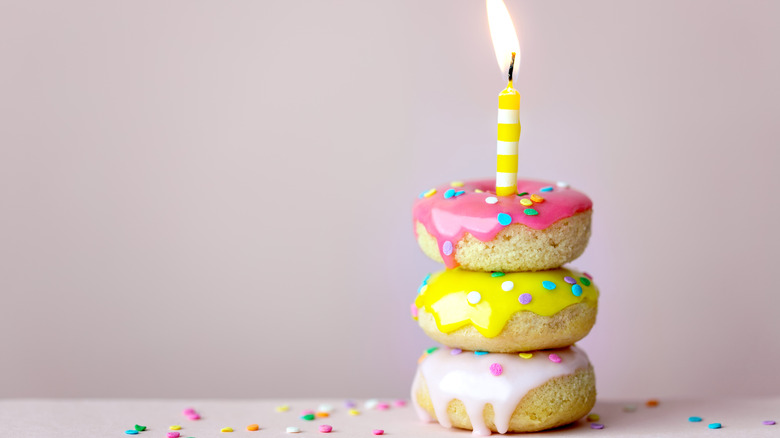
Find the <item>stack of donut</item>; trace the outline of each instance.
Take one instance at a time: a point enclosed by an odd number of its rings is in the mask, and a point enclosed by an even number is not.
[[[427,275],[410,310],[427,336],[447,347],[428,349],[420,359],[412,390],[412,399],[422,420],[439,422],[443,426],[473,430],[475,434],[539,431],[571,423],[585,416],[595,404],[595,376],[586,354],[573,344],[587,335],[595,322],[599,293],[589,274],[562,266],[580,256],[589,240],[592,204],[587,196],[563,183],[552,184],[533,180],[518,180],[517,195],[495,196],[493,180],[452,183],[423,192],[413,207],[414,225],[418,243],[425,254],[446,266],[446,270]]]

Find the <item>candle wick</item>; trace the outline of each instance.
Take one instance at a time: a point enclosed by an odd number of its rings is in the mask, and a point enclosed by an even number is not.
[[[513,79],[513,69],[515,61],[516,52],[512,52],[511,55],[511,62],[508,71],[508,80],[511,82]]]

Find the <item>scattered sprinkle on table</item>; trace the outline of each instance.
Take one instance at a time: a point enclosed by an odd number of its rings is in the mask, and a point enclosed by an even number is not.
[[[722,427],[721,423],[710,423],[709,425],[708,423],[708,428],[711,429],[719,429]]]
[[[257,424],[251,424],[247,426],[247,430],[250,431],[255,431],[259,430],[259,425]]]
[[[776,423],[775,421],[771,420],[766,420],[761,423],[764,425],[775,425]]]
[[[360,415],[360,412],[358,410],[354,409],[350,409],[348,412],[349,415],[355,416]]]
[[[225,427],[221,429],[220,428],[220,432],[226,433],[231,432],[233,432],[233,429],[230,427]]]
[[[168,432],[166,436],[168,437],[166,438],[178,438],[180,437],[180,433],[176,431],[171,431],[173,432]]]
[[[318,411],[314,414],[316,418],[326,418],[330,416],[330,415],[328,412]]]
[[[399,400],[395,400],[393,404],[397,407],[402,407],[406,406],[406,401],[401,399],[397,399]]]
[[[319,432],[324,433],[330,433],[332,430],[332,426],[325,424],[319,426]]]
[[[593,429],[602,429],[604,428],[604,424],[598,423],[591,423],[590,427]]]
[[[659,401],[656,399],[651,399],[647,401],[646,404],[649,407],[656,407],[659,405]]]
[[[594,414],[589,414],[587,417],[587,421],[592,422],[599,421],[600,417],[598,414],[592,413]]]
[[[284,404],[286,405],[282,405],[278,406],[275,408],[276,412],[284,412],[289,411],[290,408],[289,405]]]
[[[321,412],[325,412],[329,413],[333,411],[333,406],[328,404],[322,404],[320,405],[319,405],[317,410]]]
[[[286,432],[289,433],[300,433],[300,428],[294,426],[290,426],[286,428]]]
[[[303,410],[301,413],[302,417],[304,415],[314,414],[316,412],[310,409],[305,409],[307,410]]]
[[[373,431],[372,429],[372,434],[375,435],[382,435],[384,434],[384,430],[380,429],[374,429]]]
[[[146,426],[138,425],[137,424],[134,426],[134,430],[137,431],[144,431],[146,430]]]
[[[378,403],[376,407],[377,410],[382,410],[380,411],[388,410],[390,407],[391,406],[387,403]]]
[[[129,435],[137,435],[138,433],[139,432],[133,429],[129,429],[131,430],[126,430],[125,433]]]
[[[692,416],[688,418],[689,423],[690,422],[701,422],[702,420],[702,418],[697,416]]]
[[[344,405],[348,408],[354,408],[356,405],[354,401],[352,400],[345,400]]]
[[[170,428],[168,429],[173,430],[180,430],[183,428],[179,425],[173,425],[168,427]]]
[[[311,421],[315,419],[315,415],[313,414],[307,414],[301,416],[301,419],[309,421]]]

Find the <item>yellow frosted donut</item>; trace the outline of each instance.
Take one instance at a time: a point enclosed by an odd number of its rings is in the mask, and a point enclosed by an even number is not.
[[[457,268],[439,272],[426,277],[412,306],[412,315],[430,338],[445,345],[462,349],[495,352],[516,352],[564,347],[572,344],[586,336],[595,323],[599,292],[587,274],[566,268],[532,272],[505,273],[472,272]]]

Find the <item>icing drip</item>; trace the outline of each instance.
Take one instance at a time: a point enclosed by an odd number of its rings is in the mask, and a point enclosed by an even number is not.
[[[488,403],[492,405],[494,412],[494,421],[497,431],[502,434],[507,432],[512,415],[518,404],[529,391],[556,377],[573,374],[578,370],[587,368],[589,364],[587,355],[575,345],[568,348],[535,352],[531,358],[525,359],[516,354],[505,354],[493,353],[479,356],[466,352],[454,355],[447,349],[439,349],[429,354],[418,368],[418,372],[413,383],[412,400],[422,420],[428,421],[432,420],[431,416],[418,404],[417,395],[420,383],[420,375],[424,378],[436,417],[441,425],[448,428],[453,427],[447,412],[447,407],[452,400],[457,399],[462,402],[472,425],[474,435],[486,436],[491,434],[484,421],[483,410]],[[499,363],[504,371],[498,376],[491,374],[490,368],[492,363]],[[553,353],[561,358],[560,363],[551,362],[548,356]]]
[[[450,333],[471,323],[484,337],[497,337],[515,312],[530,311],[543,316],[551,316],[571,305],[579,303],[587,303],[595,306],[599,296],[599,291],[589,278],[579,271],[563,268],[544,271],[509,273],[499,276],[486,272],[476,272],[457,269],[445,270],[426,278],[415,301],[413,309],[424,309],[433,315],[439,330],[443,333]],[[478,295],[480,299],[476,302],[469,302],[470,294],[474,299]]]
[[[455,253],[451,248],[467,233],[484,242],[491,241],[506,226],[499,223],[498,216],[500,212],[511,216],[511,224],[522,224],[537,230],[544,230],[560,220],[591,209],[593,204],[585,194],[567,187],[557,187],[547,182],[531,180],[518,180],[517,192],[528,194],[521,196],[497,196],[491,192],[495,189],[495,180],[479,180],[464,183],[458,190],[464,192],[459,195],[446,197],[450,185],[445,185],[429,191],[416,200],[413,209],[413,220],[422,224],[430,235],[436,238],[441,255],[447,268],[456,268]],[[487,203],[488,198],[497,198],[495,203]],[[451,243],[445,250],[445,242]]]

